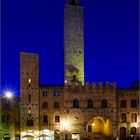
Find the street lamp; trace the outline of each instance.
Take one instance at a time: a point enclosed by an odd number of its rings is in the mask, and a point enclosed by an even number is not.
[[[13,98],[13,94],[12,91],[8,91],[10,90],[6,91],[5,92],[5,97],[8,99],[12,99]]]

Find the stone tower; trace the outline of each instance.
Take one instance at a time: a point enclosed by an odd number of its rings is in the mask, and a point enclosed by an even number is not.
[[[20,121],[21,119],[20,124],[21,137],[31,134],[34,138],[35,135],[38,135],[39,127],[39,88],[39,69],[38,54],[28,53],[21,52],[20,57]]]
[[[80,6],[80,0],[68,0],[67,4],[65,5],[64,18],[64,61],[65,83],[68,82],[68,83],[75,82],[84,84],[84,28],[83,7]]]

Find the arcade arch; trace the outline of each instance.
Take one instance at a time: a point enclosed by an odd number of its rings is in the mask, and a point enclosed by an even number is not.
[[[108,118],[103,117],[99,116],[95,116],[97,117],[94,117],[87,122],[86,129],[87,134],[88,138],[93,139],[97,138],[104,137],[112,136],[113,135],[112,128],[113,130],[112,125],[112,121]]]

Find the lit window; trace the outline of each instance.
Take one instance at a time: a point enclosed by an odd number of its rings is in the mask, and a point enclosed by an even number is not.
[[[137,123],[137,114],[136,113],[132,113],[131,116],[131,122],[135,123],[136,121]]]
[[[55,123],[60,123],[60,116],[55,116]]]
[[[121,122],[124,123],[126,122],[126,113],[122,113],[120,116]]]

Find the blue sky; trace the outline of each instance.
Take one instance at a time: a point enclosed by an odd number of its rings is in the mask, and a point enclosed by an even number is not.
[[[63,66],[64,40],[63,42],[64,34],[64,7],[66,0],[27,0],[2,0],[2,53],[1,51],[2,67],[1,71],[2,77],[2,88],[12,88],[16,90],[17,94],[19,94],[19,60],[20,56],[19,55],[20,51],[39,53],[40,63],[40,84],[63,84]],[[84,8],[85,53],[85,82],[111,82],[116,81],[118,86],[125,88],[130,87],[131,82],[139,79],[139,30],[138,14],[139,14],[138,0],[81,0],[81,4]]]

